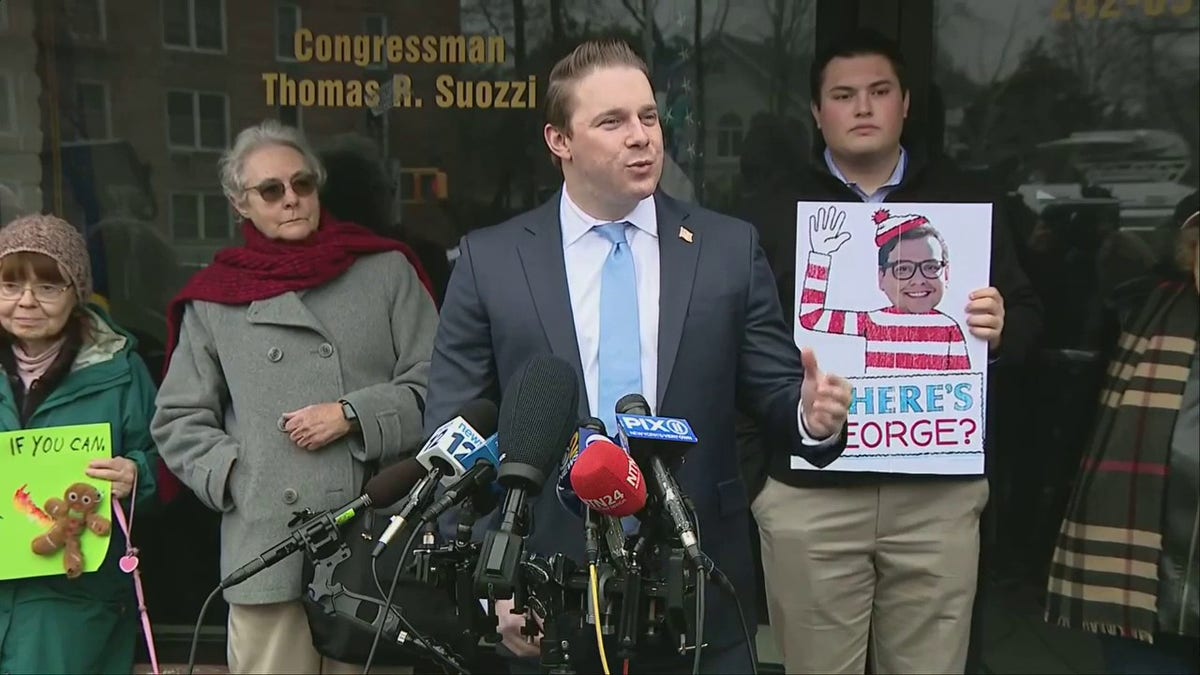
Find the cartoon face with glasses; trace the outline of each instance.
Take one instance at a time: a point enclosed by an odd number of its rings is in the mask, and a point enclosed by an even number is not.
[[[799,321],[804,328],[814,331],[863,337],[867,339],[866,366],[871,371],[884,370],[898,372],[962,370],[971,368],[963,332],[957,321],[937,309],[944,295],[949,272],[949,252],[942,237],[924,216],[914,214],[894,216],[884,209],[874,213],[875,242],[878,247],[878,285],[891,304],[869,312],[826,308],[827,284],[833,256],[853,236],[845,227],[845,212],[830,206],[820,208],[810,217],[811,247],[801,297]]]
[[[942,300],[945,290],[945,279],[949,264],[947,251],[939,233],[929,225],[922,225],[894,237],[879,249],[879,286],[895,308],[907,314],[926,314],[932,312]]]

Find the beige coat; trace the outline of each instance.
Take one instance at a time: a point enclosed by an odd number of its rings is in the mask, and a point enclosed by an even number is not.
[[[430,358],[438,319],[433,301],[402,254],[391,252],[362,257],[345,274],[321,287],[239,306],[194,301],[185,309],[179,341],[158,396],[152,431],[166,465],[210,508],[221,512],[221,575],[225,576],[286,537],[293,512],[306,508],[317,511],[338,507],[360,495],[368,460],[386,464],[411,451],[423,439],[422,419]],[[281,414],[309,405],[343,399],[351,402],[361,421],[361,430],[312,453],[295,446],[281,429]],[[227,602],[245,604],[271,603],[299,599],[301,558],[298,553],[225,592]]]

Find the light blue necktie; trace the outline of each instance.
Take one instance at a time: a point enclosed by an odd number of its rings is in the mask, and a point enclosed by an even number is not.
[[[602,270],[599,335],[599,391],[597,416],[603,420],[610,435],[615,437],[619,431],[616,421],[615,404],[620,398],[631,393],[642,393],[640,338],[636,278],[633,257],[625,233],[627,221],[596,226],[596,230],[613,244]],[[637,529],[638,521],[633,516],[621,519],[624,532],[631,534]]]
[[[620,398],[630,393],[641,393],[641,361],[638,304],[635,269],[631,250],[625,235],[626,222],[599,225],[595,229],[613,244],[602,270],[599,333],[599,391],[597,416],[603,420],[610,435],[616,436],[617,431],[615,404]]]

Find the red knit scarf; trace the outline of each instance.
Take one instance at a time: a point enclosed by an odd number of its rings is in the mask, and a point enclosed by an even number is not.
[[[323,210],[316,233],[301,242],[268,239],[248,220],[242,223],[245,246],[226,248],[217,253],[211,264],[194,275],[167,307],[167,338],[164,371],[168,368],[178,337],[185,307],[191,301],[204,301],[228,305],[241,305],[274,297],[287,292],[316,288],[337,278],[348,270],[360,256],[387,251],[397,251],[404,254],[427,290],[433,295],[431,280],[412,250],[402,242],[382,237],[357,224],[337,221],[329,212]],[[160,494],[164,502],[170,502],[177,494],[180,486],[177,479],[162,464],[160,474]]]

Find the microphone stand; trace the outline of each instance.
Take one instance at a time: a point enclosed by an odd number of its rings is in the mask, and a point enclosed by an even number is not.
[[[313,561],[314,575],[307,590],[310,599],[320,606],[325,613],[349,621],[362,629],[375,632],[382,626],[383,634],[401,646],[421,649],[437,655],[460,673],[469,673],[459,656],[452,650],[434,640],[425,640],[418,638],[406,627],[407,623],[394,607],[385,605],[381,600],[349,591],[340,583],[335,580],[335,573],[338,566],[350,558],[352,554],[347,544],[341,539],[336,528],[321,537],[317,537],[306,527],[299,532],[305,544],[305,554]],[[374,616],[371,621],[364,620],[362,616]]]

